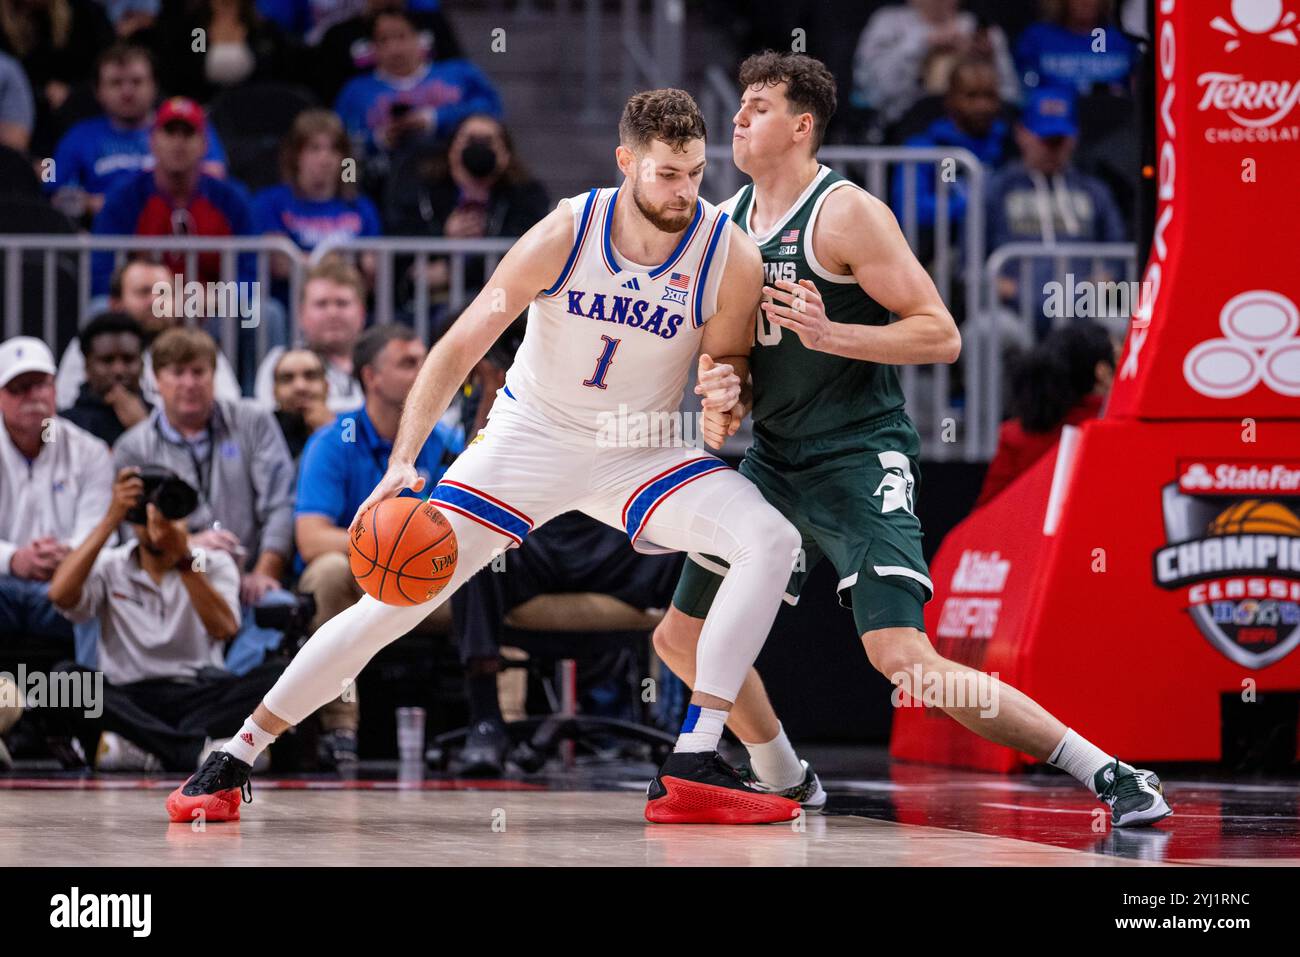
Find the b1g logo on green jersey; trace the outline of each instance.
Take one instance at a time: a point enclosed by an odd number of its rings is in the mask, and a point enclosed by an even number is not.
[[[770,302],[774,300],[765,294],[756,313],[754,344],[768,346],[780,344],[782,327],[771,321],[760,305],[762,301]],[[781,279],[793,283],[797,281],[796,263],[792,261],[770,262],[764,261],[765,284],[773,286]]]

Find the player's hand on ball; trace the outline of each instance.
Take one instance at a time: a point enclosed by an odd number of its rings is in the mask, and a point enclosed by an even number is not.
[[[741,387],[740,380],[732,365],[724,363],[717,363],[707,354],[702,354],[699,358],[695,394],[702,396],[702,406],[706,412],[711,411],[725,412],[731,409],[740,397]]]
[[[367,499],[359,507],[349,528],[349,533],[352,534],[359,519],[366,513],[369,508],[381,500],[395,496],[404,489],[409,488],[416,492],[421,492],[426,481],[418,473],[413,464],[390,464],[386,473]]]
[[[795,331],[806,348],[823,351],[830,345],[832,324],[826,315],[823,301],[814,284],[808,280],[800,280],[797,284],[786,280],[777,280],[776,288],[764,285],[762,292],[774,301],[762,301],[761,306],[772,323]]]

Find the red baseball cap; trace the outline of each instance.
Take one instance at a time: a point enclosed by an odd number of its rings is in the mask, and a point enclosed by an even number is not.
[[[193,100],[185,97],[171,97],[165,101],[157,111],[153,125],[155,129],[159,129],[172,122],[181,122],[200,132],[205,129],[205,114],[203,108]]]

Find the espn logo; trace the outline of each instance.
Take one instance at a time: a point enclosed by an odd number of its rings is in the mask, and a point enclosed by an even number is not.
[[[1292,464],[1243,460],[1196,460],[1178,459],[1178,486],[1184,494],[1222,494],[1267,493],[1278,495],[1300,495],[1300,463]]]

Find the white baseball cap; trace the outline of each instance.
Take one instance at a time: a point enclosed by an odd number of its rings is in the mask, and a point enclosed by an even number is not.
[[[55,376],[56,368],[52,353],[47,345],[39,339],[27,336],[16,336],[0,344],[0,389],[18,376],[30,372],[43,372]]]

